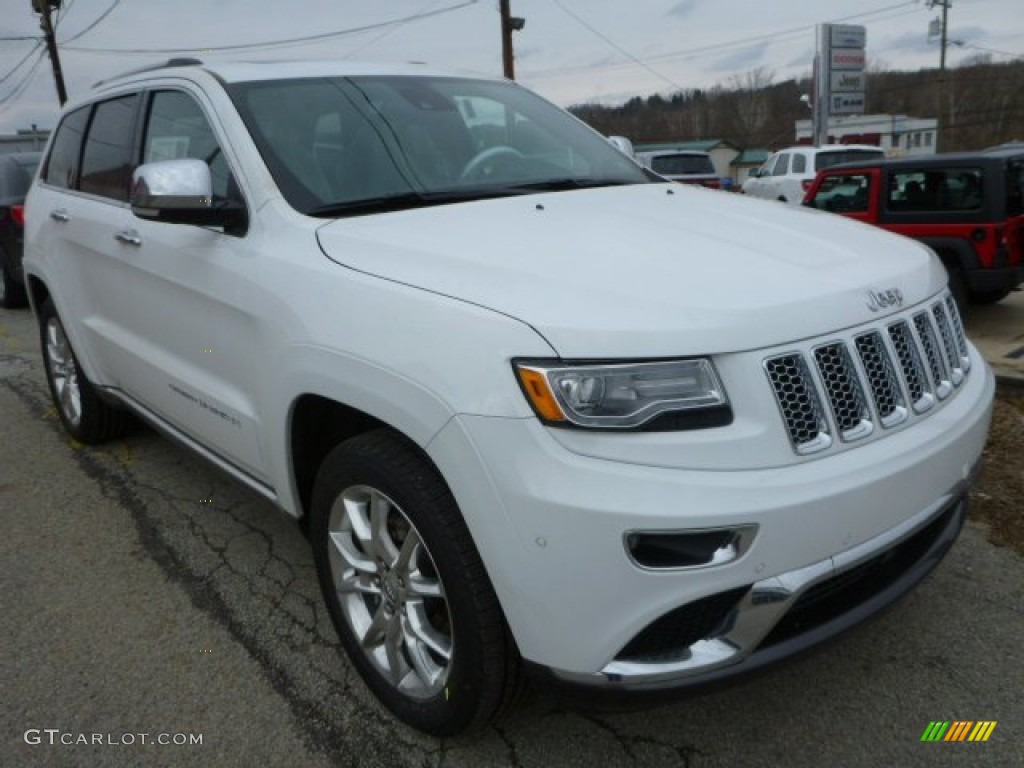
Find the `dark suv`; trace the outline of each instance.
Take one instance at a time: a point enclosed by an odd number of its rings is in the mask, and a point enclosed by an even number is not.
[[[992,303],[1000,300],[1024,281],[1024,147],[1005,147],[974,153],[955,153],[916,158],[867,161],[828,168],[819,173],[804,200],[804,205],[843,214],[916,239],[932,248],[949,271],[951,287],[961,302]]]
[[[24,283],[22,265],[24,218],[24,200],[41,157],[39,151],[0,155],[0,306],[7,308],[25,307],[28,303]]]

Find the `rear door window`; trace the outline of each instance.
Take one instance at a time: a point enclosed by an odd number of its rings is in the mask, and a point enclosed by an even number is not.
[[[653,158],[651,167],[656,173],[671,175],[681,175],[714,174],[714,168],[709,157],[699,155],[677,154],[675,155],[664,155]]]
[[[97,104],[88,132],[82,156],[81,178],[79,184],[80,191],[122,201],[127,201],[132,167],[132,150],[136,119],[138,95],[132,94]]]
[[[65,115],[58,128],[46,163],[43,179],[47,183],[60,188],[73,188],[76,179],[84,134],[89,115],[89,107],[83,107]]]
[[[983,204],[983,174],[981,168],[961,167],[913,169],[891,173],[887,196],[887,207],[894,211],[933,212],[964,212],[980,210]]]
[[[793,154],[792,169],[793,173],[802,174],[806,173],[806,157],[801,153]]]

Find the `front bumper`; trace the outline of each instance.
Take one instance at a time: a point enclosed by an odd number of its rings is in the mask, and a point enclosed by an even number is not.
[[[458,416],[426,448],[450,484],[473,535],[523,658],[565,680],[594,686],[679,687],[756,667],[816,643],[871,615],[917,583],[947,550],[963,520],[962,497],[987,435],[994,385],[991,372],[973,347],[971,373],[939,412],[883,439],[815,460],[766,469],[690,470],[595,458],[570,451],[535,420]],[[629,558],[623,540],[629,531],[689,531],[757,525],[757,535],[746,554],[723,564],[694,569],[644,569]],[[854,605],[780,634],[805,595],[816,594],[865,563],[893,552],[944,516],[949,517],[921,556],[901,556],[902,567]],[[624,659],[623,651],[635,637],[669,613],[725,593],[736,597],[710,631],[662,658]],[[664,435],[665,441],[687,437]]]
[[[939,502],[938,509],[928,509],[903,524],[851,550],[794,571],[756,582],[728,613],[712,636],[688,646],[676,660],[648,663],[614,661],[594,675],[551,670],[555,677],[568,683],[646,691],[707,685],[752,672],[820,644],[872,617],[910,591],[935,568],[955,542],[966,516],[966,483],[962,483]]]

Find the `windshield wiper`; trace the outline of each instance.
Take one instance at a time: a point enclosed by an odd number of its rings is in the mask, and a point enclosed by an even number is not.
[[[498,187],[490,186],[485,188],[452,189],[434,192],[415,192],[325,204],[306,211],[307,216],[328,217],[388,212],[453,203],[527,194],[534,190],[517,187]]]
[[[330,203],[315,207],[305,212],[308,216],[327,217],[345,215],[355,215],[402,210],[431,205],[435,203],[423,195],[414,192],[409,193]]]
[[[537,191],[559,191],[630,185],[643,182],[631,180],[572,177],[564,177],[520,184],[507,188],[511,190],[526,192]]]
[[[390,212],[453,203],[532,194],[537,192],[556,191],[626,185],[643,182],[618,180],[578,178],[567,177],[513,185],[459,188],[433,192],[413,192],[325,204],[306,211],[307,215],[318,217],[354,216],[373,213]]]

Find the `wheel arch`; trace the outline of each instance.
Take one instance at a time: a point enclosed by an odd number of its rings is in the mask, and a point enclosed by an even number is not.
[[[299,517],[306,518],[311,508],[313,488],[317,472],[329,452],[341,443],[360,434],[384,427],[401,434],[392,427],[370,414],[337,401],[317,394],[305,393],[293,402],[288,439],[288,455],[296,494],[296,511]]]
[[[51,298],[51,294],[47,285],[42,279],[34,275],[26,274],[26,286],[29,300],[35,314],[38,316],[39,307],[49,298]]]

